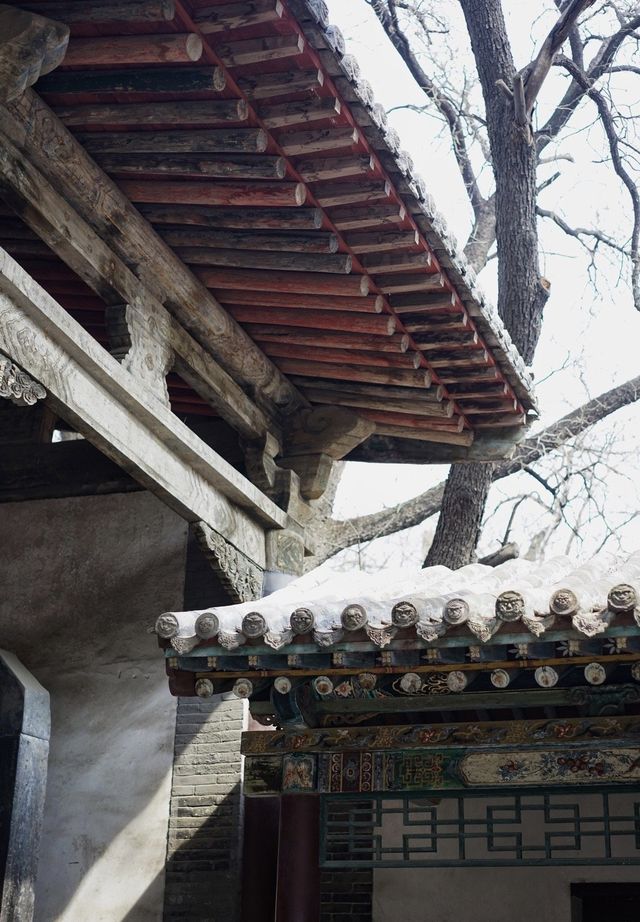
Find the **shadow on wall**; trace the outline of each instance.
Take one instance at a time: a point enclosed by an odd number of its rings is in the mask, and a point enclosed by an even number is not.
[[[4,646],[13,651],[51,694],[52,730],[45,814],[36,892],[36,922],[117,922],[125,917],[136,922],[159,922],[162,916],[163,885],[177,699],[170,697],[162,657],[151,629],[159,612],[184,606],[187,524],[148,492],[2,504],[3,531],[8,536],[0,563],[0,629]],[[209,567],[207,592],[211,603],[221,588]]]

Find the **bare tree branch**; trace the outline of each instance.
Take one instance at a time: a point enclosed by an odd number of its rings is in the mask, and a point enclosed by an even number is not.
[[[421,494],[390,509],[342,521],[330,519],[318,524],[316,535],[317,547],[314,562],[318,564],[341,550],[354,544],[393,534],[419,524],[440,511],[445,484],[440,483]],[[596,397],[523,442],[517,447],[512,459],[493,465],[493,481],[507,477],[530,466],[619,409],[640,399],[640,375]]]

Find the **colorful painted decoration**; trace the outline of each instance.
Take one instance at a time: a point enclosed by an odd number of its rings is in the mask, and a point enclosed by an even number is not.
[[[332,680],[326,676],[318,676],[313,681],[313,687],[318,694],[322,696],[328,696],[333,692],[334,686]]]
[[[606,680],[606,670],[600,663],[594,662],[584,667],[584,674],[585,680],[592,685],[602,685]]]
[[[536,683],[543,688],[552,688],[557,684],[559,677],[558,673],[553,667],[547,666],[543,666],[536,669],[534,675]]]
[[[278,676],[274,681],[274,687],[279,694],[287,694],[291,691],[292,685],[291,681],[288,677],[284,676]]]
[[[196,694],[198,697],[207,698],[211,697],[214,693],[214,687],[212,682],[209,679],[201,678],[196,680],[195,687]]]
[[[502,689],[507,688],[510,683],[510,676],[507,670],[501,669],[496,669],[491,672],[490,679],[491,683],[495,688]]]
[[[219,618],[212,612],[204,612],[196,618],[195,627],[195,632],[198,637],[205,640],[213,638],[218,634],[219,628]]]
[[[234,684],[232,691],[237,697],[242,699],[249,698],[253,693],[253,684],[249,679],[243,678],[239,678]]]
[[[467,677],[463,671],[456,670],[448,673],[446,683],[449,690],[456,693],[462,692],[467,687],[468,681]]]
[[[358,682],[361,688],[366,691],[369,691],[374,689],[377,683],[377,675],[370,673],[361,673],[358,677]]]

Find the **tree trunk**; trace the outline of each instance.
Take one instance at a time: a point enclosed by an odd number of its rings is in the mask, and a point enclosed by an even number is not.
[[[536,212],[536,151],[525,132],[516,127],[512,103],[506,94],[497,89],[498,80],[511,87],[515,71],[500,0],[460,0],[465,17],[483,93],[496,187],[495,197],[498,268],[498,310],[515,344],[528,364],[532,361],[541,330],[543,309],[549,294],[540,279]],[[493,476],[492,464],[452,465],[448,478],[441,512],[433,543],[424,565],[445,564],[453,568],[464,566],[473,560],[485,506]]]

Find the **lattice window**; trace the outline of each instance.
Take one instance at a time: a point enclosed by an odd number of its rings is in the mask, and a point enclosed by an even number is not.
[[[589,792],[470,792],[398,797],[383,795],[368,795],[366,799],[325,795],[322,799],[322,824],[321,861],[325,867],[346,867],[564,865],[640,864],[640,795],[638,791],[589,790]]]

